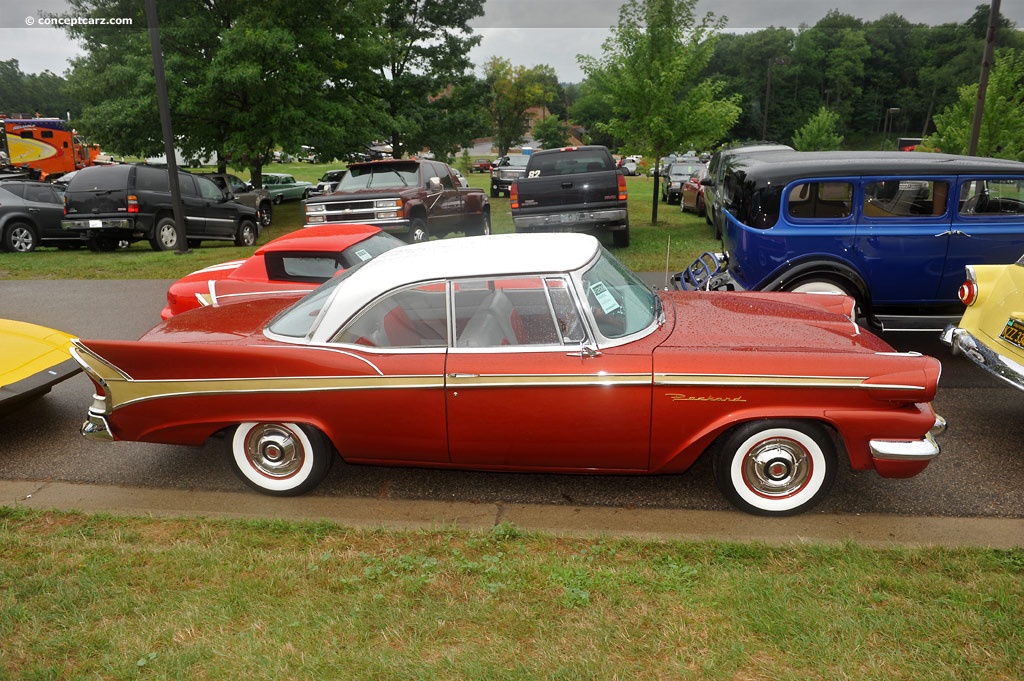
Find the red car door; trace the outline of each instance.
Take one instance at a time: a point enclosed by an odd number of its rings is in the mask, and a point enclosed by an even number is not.
[[[593,355],[584,349],[591,343],[566,281],[559,277],[532,277],[454,283],[455,339],[447,356],[445,383],[450,461],[461,466],[518,469],[552,469],[641,471],[648,469],[652,380],[650,351],[633,354],[628,345]]]

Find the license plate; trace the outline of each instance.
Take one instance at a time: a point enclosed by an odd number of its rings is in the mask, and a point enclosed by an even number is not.
[[[101,228],[102,226],[102,221],[97,219],[90,219],[88,222],[89,227],[92,228]]]
[[[1024,349],[1024,322],[1018,321],[1011,318],[1007,322],[999,337],[1020,348]]]

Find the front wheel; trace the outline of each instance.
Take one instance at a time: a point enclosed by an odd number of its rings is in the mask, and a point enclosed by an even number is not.
[[[226,440],[226,454],[231,467],[247,485],[261,492],[276,496],[295,496],[313,489],[325,478],[333,463],[335,452],[327,437],[320,431],[310,426],[291,423],[250,423],[241,423]]]
[[[260,204],[259,209],[259,217],[262,227],[267,227],[271,226],[273,209],[271,201],[265,201]]]
[[[827,494],[835,479],[837,467],[837,455],[835,445],[824,427],[816,423],[786,420],[772,421],[766,420],[746,423],[733,430],[715,453],[714,473],[717,484],[728,500],[741,510],[757,515],[770,516],[788,516],[804,512],[819,502]]]
[[[258,233],[255,223],[250,220],[246,219],[241,221],[237,230],[234,242],[236,246],[245,247],[250,247],[256,244]]]
[[[426,241],[429,239],[429,233],[426,220],[422,218],[414,218],[411,223],[408,235],[408,243],[416,243]]]

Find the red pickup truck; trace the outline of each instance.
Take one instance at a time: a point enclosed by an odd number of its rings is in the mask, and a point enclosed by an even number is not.
[[[490,234],[491,218],[489,199],[481,188],[463,187],[450,167],[443,162],[421,159],[388,159],[384,160],[349,164],[348,171],[331,194],[309,198],[305,202],[305,221],[307,225],[330,223],[358,223],[374,225],[410,242],[425,241],[431,236],[442,236],[454,232],[463,232],[467,235]]]

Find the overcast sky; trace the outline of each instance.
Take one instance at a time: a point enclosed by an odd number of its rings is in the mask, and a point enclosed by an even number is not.
[[[562,82],[579,82],[583,78],[576,61],[578,53],[599,56],[609,28],[617,23],[620,0],[486,0],[486,15],[471,23],[483,41],[471,54],[474,63],[481,65],[494,55],[506,58],[514,64],[530,67],[541,64],[551,65]],[[832,8],[870,22],[890,12],[900,14],[910,22],[927,24],[960,23],[968,19],[978,4],[990,4],[982,0],[699,0],[697,7],[698,17],[709,11],[727,18],[729,31],[750,31],[771,26],[796,28],[802,24],[814,25]],[[68,67],[68,60],[80,51],[62,30],[39,25],[39,18],[50,12],[63,12],[66,6],[65,0],[0,0],[0,60],[17,59],[23,73],[36,73],[46,70],[62,75]],[[1020,28],[1024,28],[1024,3],[1020,0],[1003,0],[1000,12]]]

